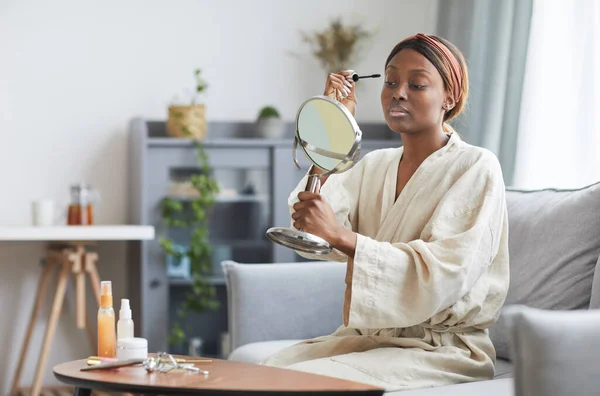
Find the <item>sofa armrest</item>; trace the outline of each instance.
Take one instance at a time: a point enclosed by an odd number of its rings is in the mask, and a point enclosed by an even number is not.
[[[253,342],[289,339],[306,339],[331,333],[342,324],[342,314],[345,285],[346,263],[321,261],[315,262],[263,264],[243,264],[232,261],[223,261],[222,265],[226,280],[228,303],[228,321],[231,349]]]
[[[590,304],[589,309],[600,309],[600,256],[597,261],[596,266],[594,272],[591,295]]]

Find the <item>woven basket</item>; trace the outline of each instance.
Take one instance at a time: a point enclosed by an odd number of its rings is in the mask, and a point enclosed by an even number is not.
[[[179,138],[190,138],[199,140],[203,140],[206,136],[206,128],[205,105],[201,104],[200,105],[182,106],[170,106],[168,111],[167,132],[168,136]]]

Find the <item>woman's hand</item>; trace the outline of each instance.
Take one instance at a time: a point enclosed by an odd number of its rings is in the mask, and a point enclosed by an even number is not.
[[[357,100],[355,94],[355,84],[351,77],[354,72],[353,70],[348,70],[337,73],[330,73],[327,78],[324,93],[324,95],[337,100],[343,104],[352,114],[354,117],[356,108]]]
[[[338,223],[331,205],[318,193],[304,192],[300,192],[298,195],[300,202],[294,204],[293,209],[292,218],[294,221],[293,226],[298,229],[320,237],[333,245],[336,241],[336,237],[339,236],[340,232],[343,227]]]
[[[297,229],[301,230],[322,238],[329,243],[332,247],[337,249],[344,253],[349,257],[354,258],[357,240],[357,236],[352,230],[344,228],[337,220],[334,212],[330,204],[318,193],[304,192],[298,193],[299,202],[293,205],[292,219],[294,220],[293,226]]]
[[[296,229],[302,230],[309,233],[322,238],[326,241],[334,248],[339,250],[351,258],[354,258],[357,240],[357,236],[352,230],[344,228],[337,220],[334,212],[330,204],[318,193],[304,192],[298,193],[299,202],[293,205],[294,213],[292,213],[293,225]]]

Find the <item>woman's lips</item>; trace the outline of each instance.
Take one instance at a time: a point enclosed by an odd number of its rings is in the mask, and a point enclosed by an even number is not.
[[[395,117],[403,117],[409,115],[409,112],[404,108],[400,106],[395,106],[391,108],[390,108],[388,112],[390,116]]]

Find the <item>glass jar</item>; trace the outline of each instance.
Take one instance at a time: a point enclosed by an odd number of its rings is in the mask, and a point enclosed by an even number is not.
[[[71,201],[68,208],[68,214],[67,225],[92,225],[94,222],[94,214],[93,205],[97,198],[97,192],[91,186],[82,183],[71,186]]]

